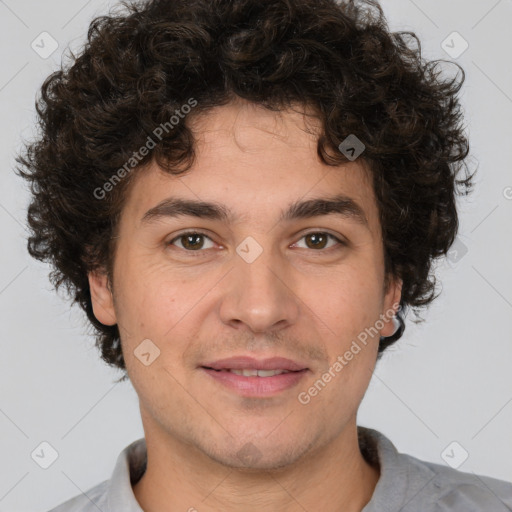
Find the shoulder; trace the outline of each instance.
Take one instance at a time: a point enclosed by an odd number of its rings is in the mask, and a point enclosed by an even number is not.
[[[432,510],[436,512],[454,511],[473,512],[485,512],[489,511],[498,512],[512,512],[512,483],[482,475],[460,471],[443,465],[421,460],[407,454],[400,454],[404,465],[424,470],[423,474],[427,475],[430,471],[430,476],[425,479],[425,491],[430,495],[433,506]]]
[[[113,512],[114,508],[126,512],[142,512],[133,493],[132,484],[140,478],[145,470],[147,456],[145,439],[141,438],[133,442],[122,450],[118,457],[111,477],[85,492],[70,499],[48,512]]]
[[[408,454],[399,452],[392,442],[381,432],[363,427],[358,427],[359,442],[362,453],[366,460],[373,465],[379,462],[381,474],[371,500],[362,512],[379,512],[384,509],[406,512],[512,512],[512,483],[490,477],[462,471],[445,465],[422,460]]]
[[[96,512],[99,510],[107,510],[106,503],[106,499],[109,482],[109,480],[106,480],[85,492],[70,499],[55,507],[48,512]]]

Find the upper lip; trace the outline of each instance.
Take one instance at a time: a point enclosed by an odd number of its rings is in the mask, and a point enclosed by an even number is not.
[[[216,370],[229,369],[236,369],[240,370],[245,369],[268,370],[280,370],[299,371],[307,368],[304,364],[282,357],[275,357],[259,360],[249,356],[237,356],[218,360],[201,365],[203,367],[212,368]]]

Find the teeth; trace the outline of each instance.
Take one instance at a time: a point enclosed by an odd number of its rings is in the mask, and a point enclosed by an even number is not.
[[[247,377],[252,376],[265,377],[269,377],[280,374],[285,373],[291,372],[287,370],[265,370],[247,369],[239,370],[235,369],[231,369],[227,371],[229,371],[238,375]]]

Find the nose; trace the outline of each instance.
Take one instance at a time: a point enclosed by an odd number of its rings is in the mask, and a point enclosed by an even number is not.
[[[222,303],[220,307],[220,315],[223,322],[237,328],[244,326],[254,332],[268,332],[282,329],[294,324],[299,316],[300,306],[301,301],[294,291],[294,284],[291,266],[268,250],[264,250],[255,261],[249,263],[237,254],[233,258],[234,267],[230,273],[228,284],[222,297]]]

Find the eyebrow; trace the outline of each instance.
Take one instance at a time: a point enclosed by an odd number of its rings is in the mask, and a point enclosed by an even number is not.
[[[337,195],[333,197],[308,199],[303,201],[298,200],[289,205],[287,209],[282,212],[278,222],[288,222],[294,220],[326,215],[335,215],[350,219],[368,228],[368,222],[363,209],[356,201],[346,195]],[[173,218],[181,216],[189,216],[221,221],[231,223],[237,218],[230,209],[219,203],[199,201],[173,197],[169,197],[147,211],[141,219],[143,225],[164,218]]]

